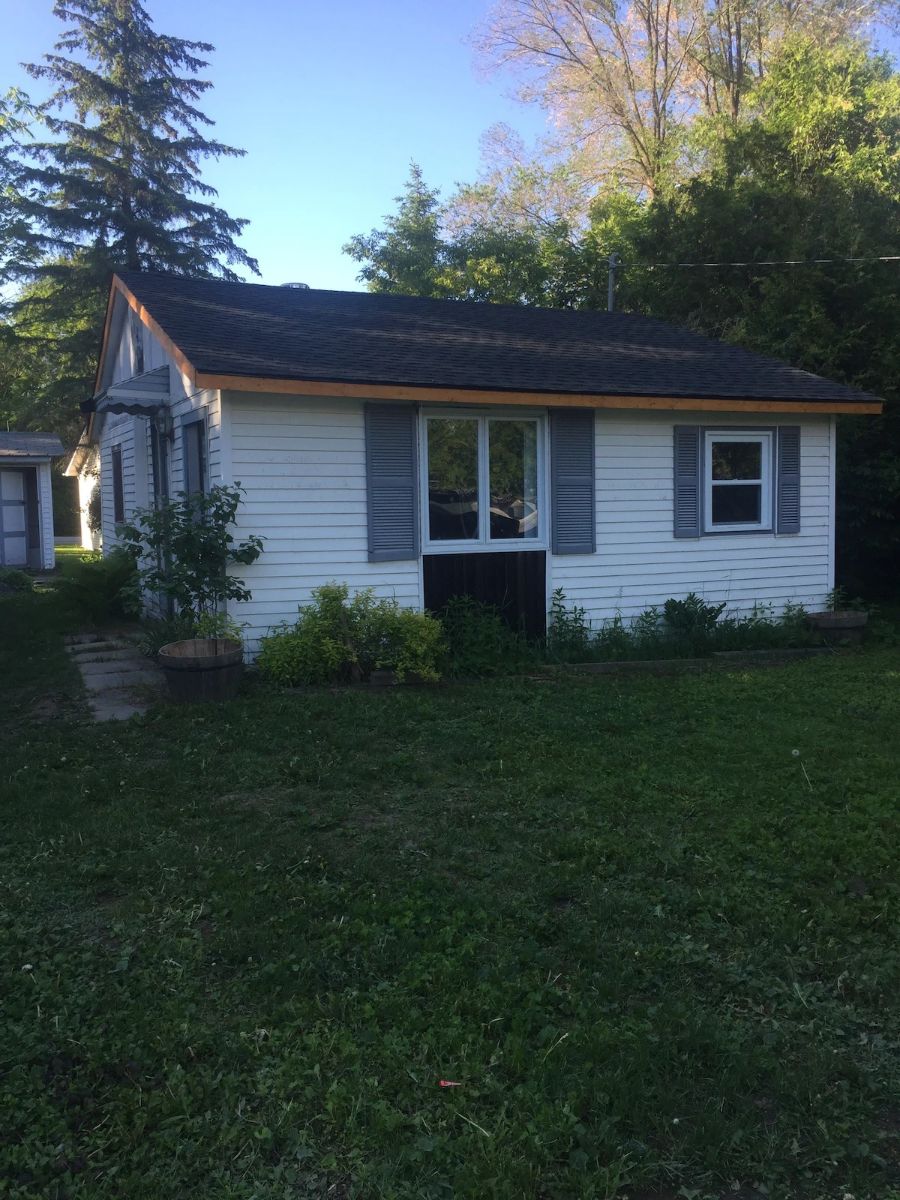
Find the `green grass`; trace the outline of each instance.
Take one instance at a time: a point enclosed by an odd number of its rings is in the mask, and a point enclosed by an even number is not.
[[[900,1188],[897,738],[900,651],[884,648],[782,668],[670,679],[508,679],[442,688],[268,694],[258,689],[224,708],[160,709],[127,724],[95,727],[70,718],[37,722],[28,713],[38,685],[78,699],[57,645],[63,621],[51,596],[0,603],[1,677],[10,689],[2,758],[3,999],[0,1174],[12,1200],[335,1197],[704,1200],[708,1197],[898,1200]]]

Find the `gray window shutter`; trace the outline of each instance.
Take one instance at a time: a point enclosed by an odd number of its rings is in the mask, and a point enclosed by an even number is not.
[[[696,538],[700,536],[701,460],[701,431],[699,426],[676,426],[674,428],[674,537],[679,538]]]
[[[552,409],[550,413],[550,440],[552,552],[556,554],[590,554],[596,551],[595,469],[595,412],[591,409]]]
[[[800,532],[800,426],[780,426],[777,435],[776,530],[777,534],[794,534]]]
[[[365,442],[369,561],[405,560],[417,557],[419,552],[419,534],[416,435],[416,410],[412,405],[374,404],[365,405]]]

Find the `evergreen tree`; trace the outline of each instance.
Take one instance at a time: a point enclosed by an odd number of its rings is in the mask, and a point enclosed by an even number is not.
[[[26,68],[35,79],[49,81],[55,90],[36,110],[50,137],[32,144],[17,170],[17,217],[31,228],[12,270],[29,282],[16,308],[17,333],[57,359],[52,397],[38,407],[72,429],[74,408],[88,389],[101,330],[108,279],[112,269],[163,270],[186,275],[239,279],[234,267],[257,271],[256,264],[235,241],[247,222],[233,218],[215,204],[216,192],[199,175],[202,159],[241,156],[243,152],[206,136],[211,122],[196,105],[211,83],[198,77],[213,46],[157,33],[140,0],[58,0],[53,12],[67,25],[52,54]]]
[[[444,260],[444,243],[441,236],[439,214],[439,192],[427,186],[420,166],[413,161],[403,194],[395,198],[398,207],[396,213],[385,218],[385,230],[373,230],[369,235],[355,235],[344,247],[344,252],[356,261],[364,264],[358,276],[359,280],[367,283],[371,291],[438,297],[446,296],[448,292],[441,282]]]

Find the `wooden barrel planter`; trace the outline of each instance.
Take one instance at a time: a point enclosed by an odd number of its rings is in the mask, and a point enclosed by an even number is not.
[[[844,610],[842,611],[827,611],[808,614],[807,620],[810,625],[822,634],[826,642],[830,644],[841,643],[856,644],[862,641],[868,617],[867,611]]]
[[[240,643],[230,639],[218,638],[196,638],[170,643],[161,647],[157,659],[164,672],[171,698],[180,703],[221,701],[232,699],[236,694],[241,680],[243,651]]]

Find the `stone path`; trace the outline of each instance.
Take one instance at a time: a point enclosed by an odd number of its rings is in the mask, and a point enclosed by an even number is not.
[[[145,712],[153,701],[152,692],[161,690],[164,683],[162,673],[155,663],[141,654],[127,638],[118,635],[80,634],[64,639],[70,654],[79,667],[87,694],[89,706],[95,721],[123,720]]]

